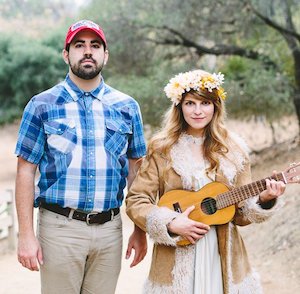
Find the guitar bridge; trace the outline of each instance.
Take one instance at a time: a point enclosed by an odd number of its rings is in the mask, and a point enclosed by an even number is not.
[[[177,202],[173,204],[174,211],[179,212],[177,213],[182,213],[182,210],[179,203]]]

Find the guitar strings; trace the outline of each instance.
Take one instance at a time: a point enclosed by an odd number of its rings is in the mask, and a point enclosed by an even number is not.
[[[254,196],[265,189],[265,179],[263,179],[241,187],[236,188],[230,191],[227,191],[223,193],[217,195],[211,196],[206,197],[202,202],[198,202],[194,204],[196,205],[201,204],[208,205],[212,204],[215,200],[216,204],[219,203],[227,205],[225,207],[241,201],[245,198],[241,197],[242,196],[247,196],[247,198]],[[230,201],[233,197],[233,203]]]
[[[270,177],[266,178],[234,189],[230,191],[227,191],[223,193],[206,197],[202,202],[196,202],[195,205],[203,205],[207,208],[212,210],[225,208],[241,201],[248,198],[253,197],[264,190],[265,190],[266,186],[266,179],[271,179],[282,180],[282,174],[280,173]]]

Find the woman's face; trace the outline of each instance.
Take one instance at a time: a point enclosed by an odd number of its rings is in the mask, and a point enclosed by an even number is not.
[[[209,124],[212,119],[214,112],[214,105],[211,101],[204,98],[197,98],[192,95],[188,93],[185,97],[182,103],[182,108],[183,116],[188,126],[187,133],[196,136],[202,136],[205,128]]]

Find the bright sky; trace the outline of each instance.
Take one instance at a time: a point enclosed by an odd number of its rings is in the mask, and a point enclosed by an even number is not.
[[[80,6],[78,5],[84,5],[89,4],[87,3],[91,1],[88,0],[77,0],[73,1],[77,4],[76,5]]]

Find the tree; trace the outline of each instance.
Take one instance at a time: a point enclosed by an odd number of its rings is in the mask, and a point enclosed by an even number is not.
[[[290,1],[285,4],[278,0],[253,1],[225,0],[210,1],[186,0],[155,0],[142,2],[137,0],[123,0],[112,4],[105,0],[100,3],[95,0],[87,11],[82,15],[88,15],[103,25],[108,37],[109,43],[118,48],[118,52],[123,53],[123,58],[118,58],[118,54],[113,56],[115,69],[124,74],[131,73],[151,77],[153,70],[153,64],[166,71],[161,84],[161,90],[165,84],[165,81],[180,69],[185,70],[197,67],[204,67],[212,70],[221,69],[239,85],[239,92],[247,93],[247,107],[253,111],[253,115],[260,115],[264,109],[268,120],[273,121],[276,107],[280,106],[280,113],[285,114],[290,113],[293,102],[300,122],[299,106],[297,96],[292,93],[293,88],[297,92],[295,79],[294,62],[289,53],[287,45],[281,35],[254,13],[253,7],[257,7],[261,12],[269,9],[273,18],[283,19],[284,7],[289,7],[293,20],[299,13],[300,5],[299,1]],[[248,65],[254,64],[250,70],[230,75],[232,68],[227,66],[235,55],[235,63],[242,63],[244,59]],[[275,96],[267,96],[271,93],[264,90],[263,83],[260,84],[259,93],[255,92],[255,79],[257,75],[267,85],[275,85],[272,92]],[[253,97],[257,94],[262,98],[253,109]],[[244,112],[231,107],[232,111],[244,117]],[[218,57],[216,65],[214,56]],[[111,51],[115,53],[114,48],[110,47]],[[102,14],[96,13],[101,9]],[[130,69],[135,68],[135,73]]]
[[[300,5],[299,1],[290,1],[286,0],[282,1],[268,1],[269,6],[263,6],[263,1],[252,1],[257,3],[252,3],[249,0],[245,2],[247,3],[253,13],[268,26],[275,30],[279,34],[283,37],[290,51],[293,60],[294,70],[294,96],[293,100],[298,119],[300,130],[300,29],[298,33],[296,27],[296,16],[300,16]],[[275,9],[279,3],[280,5],[280,10]]]
[[[80,4],[73,0],[42,0],[44,1],[36,0],[1,0],[0,7],[0,13],[2,17],[7,19],[20,18],[29,20],[44,17],[48,17],[47,22],[49,22],[49,18],[57,21],[67,16],[71,16],[77,13]],[[85,1],[88,2],[88,0]]]
[[[2,35],[0,39],[0,48],[1,52],[0,61],[0,118],[0,123],[9,121],[19,116],[23,108],[32,96],[52,86],[64,78],[67,69],[65,64],[62,60],[61,54],[56,48],[52,48],[41,43],[21,36]]]
[[[200,57],[205,55],[226,56],[237,56],[261,62],[265,69],[271,69],[278,76],[277,72],[284,76],[285,68],[281,67],[282,62],[278,53],[272,53],[264,48],[264,42],[258,42],[271,36],[273,41],[279,39],[278,36],[282,37],[286,44],[290,52],[289,57],[293,65],[293,81],[290,86],[293,87],[293,101],[298,119],[300,131],[300,32],[296,32],[299,25],[296,21],[300,14],[300,1],[261,0],[253,1],[249,0],[239,1],[234,0],[226,1],[201,1],[201,9],[198,1],[190,0],[185,2],[173,1],[167,5],[165,2],[165,11],[171,9],[171,5],[177,9],[184,8],[186,17],[181,13],[180,24],[176,23],[176,26],[167,20],[160,24],[145,24],[144,28],[155,33],[148,39],[158,45],[183,47],[192,50],[192,52]],[[269,29],[274,29],[277,34],[273,36]],[[191,27],[197,27],[198,32],[195,36],[195,30]],[[256,33],[258,37],[252,38]],[[258,43],[252,43],[256,39]],[[272,49],[276,49],[276,45]]]

